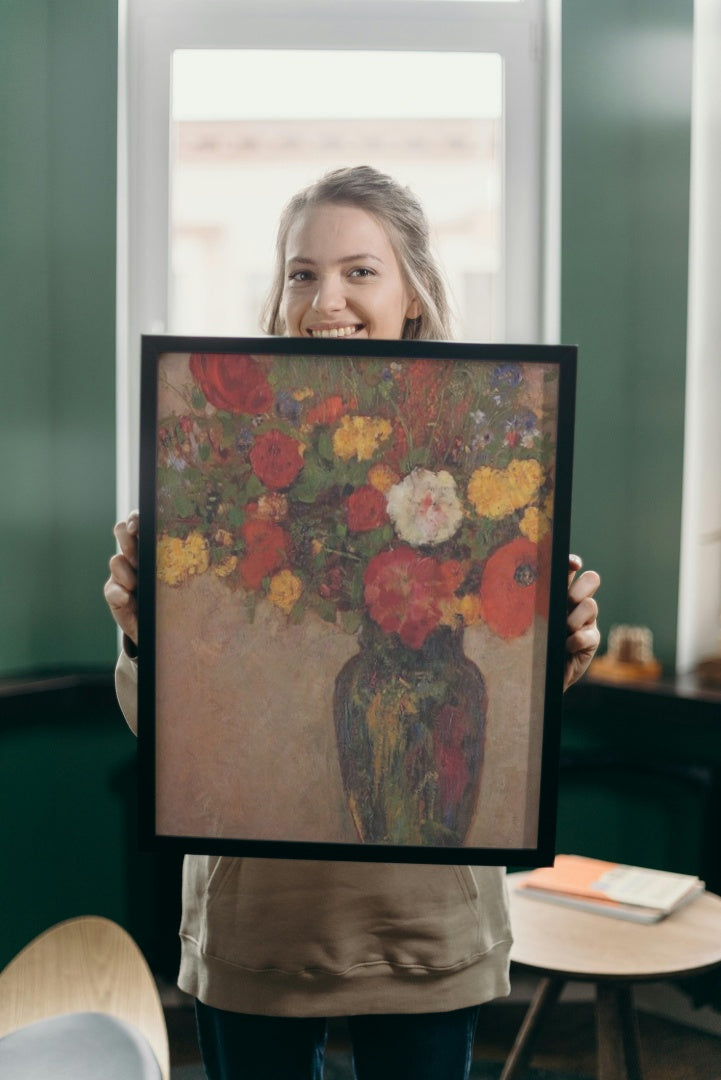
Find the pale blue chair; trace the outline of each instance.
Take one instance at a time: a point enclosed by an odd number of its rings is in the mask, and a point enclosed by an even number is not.
[[[167,1028],[155,981],[139,948],[125,930],[105,917],[85,916],[57,924],[32,941],[0,972],[0,1077],[16,1080],[169,1080],[170,1073]]]

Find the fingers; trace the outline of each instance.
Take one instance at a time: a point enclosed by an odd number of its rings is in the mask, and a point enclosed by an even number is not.
[[[594,597],[601,583],[600,576],[594,571],[587,571],[575,577],[582,567],[582,561],[579,557],[571,555],[569,559],[567,633],[566,644],[567,658],[564,682],[564,690],[577,681],[587,670],[600,644],[600,633],[597,625],[598,605]]]
[[[601,579],[597,572],[593,571],[586,571],[573,581],[569,571],[569,588],[568,592],[569,604],[569,610],[580,603],[587,598],[593,597],[601,584]]]
[[[123,632],[136,644],[138,639],[137,604],[136,596],[137,586],[138,546],[137,541],[139,525],[138,511],[133,511],[125,521],[118,522],[113,530],[121,552],[113,555],[109,561],[110,575],[104,586],[104,596],[114,619]]]
[[[138,510],[131,512],[126,520],[118,522],[115,526],[113,532],[123,555],[133,567],[137,567],[137,561],[139,521]]]
[[[569,554],[568,567],[568,587],[570,588],[577,572],[581,570],[583,562],[580,556],[573,554]]]
[[[600,631],[595,623],[585,626],[578,630],[568,635],[566,639],[566,649],[568,654],[572,656],[578,654],[589,654],[589,662],[595,653],[600,643]]]
[[[111,578],[126,589],[133,592],[137,590],[137,572],[136,565],[129,560],[125,555],[115,554],[109,561],[109,565]]]
[[[137,606],[135,593],[122,586],[112,575],[104,585],[104,596],[114,619],[122,631],[137,645],[138,637]]]
[[[567,632],[570,634],[575,632],[586,626],[594,625],[597,619],[599,610],[597,602],[592,595],[586,595],[581,599],[570,607],[567,616]]]

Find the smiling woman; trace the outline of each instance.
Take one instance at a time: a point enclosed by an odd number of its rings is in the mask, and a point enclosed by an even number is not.
[[[447,339],[451,337],[450,313],[441,274],[431,254],[429,230],[424,211],[416,196],[391,178],[368,166],[334,170],[292,198],[283,212],[277,235],[275,273],[263,326],[271,334],[320,337],[359,337],[421,339]]]

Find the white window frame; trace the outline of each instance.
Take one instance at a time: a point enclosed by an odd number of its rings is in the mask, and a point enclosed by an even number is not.
[[[499,52],[504,61],[505,173],[504,234],[506,317],[503,340],[520,342],[557,341],[559,323],[560,235],[560,0],[402,0],[196,0],[119,0],[117,351],[117,412],[118,512],[121,517],[137,502],[138,484],[140,334],[166,332],[168,311],[171,64],[175,49],[334,49]]]
[[[720,116],[718,74],[721,57],[721,0],[696,0],[694,7],[688,315],[686,374],[683,494],[678,610],[676,670],[681,676],[690,673],[700,661],[721,654],[721,485],[718,478],[721,467],[721,429],[718,418],[718,406],[721,399],[721,368],[718,355],[721,315],[717,294],[721,285],[721,255],[718,244],[721,216],[718,200],[718,185],[721,178],[721,149],[718,138]]]

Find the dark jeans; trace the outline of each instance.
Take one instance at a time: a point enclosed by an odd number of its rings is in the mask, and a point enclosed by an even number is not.
[[[195,1002],[201,1053],[208,1080],[321,1080],[327,1032],[326,1018],[281,1018],[227,1012]],[[479,1008],[473,1007],[445,1013],[353,1016],[348,1018],[353,1051],[356,1080],[467,1080],[471,1065],[474,1034]]]

